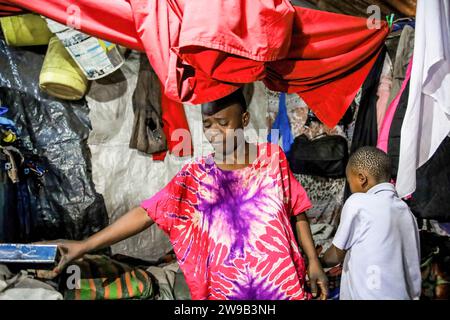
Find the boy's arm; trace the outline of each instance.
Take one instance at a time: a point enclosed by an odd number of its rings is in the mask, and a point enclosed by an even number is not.
[[[326,267],[332,267],[337,265],[343,262],[345,257],[346,251],[338,248],[333,244],[328,248],[328,249],[323,256],[321,260],[322,264]]]
[[[107,247],[139,233],[152,225],[153,221],[148,215],[146,211],[141,207],[137,207],[127,213],[112,224],[83,241],[69,241],[58,244],[58,247],[61,253],[61,259],[54,271],[58,273],[62,271],[66,265],[72,261],[81,257],[86,253]]]
[[[352,195],[345,203],[341,212],[339,225],[336,231],[332,244],[324,254],[321,260],[324,266],[329,267],[335,266],[343,262],[345,257],[346,251],[350,249],[358,240],[363,230],[367,230],[368,226],[367,219],[358,219],[363,205],[359,197]]]
[[[296,226],[299,244],[303,251],[307,257],[308,261],[308,273],[311,285],[311,290],[314,298],[317,296],[317,286],[319,286],[321,292],[319,297],[323,300],[327,299],[328,292],[328,278],[323,270],[317,255],[314,244],[308,220],[305,214],[302,213],[296,216]]]

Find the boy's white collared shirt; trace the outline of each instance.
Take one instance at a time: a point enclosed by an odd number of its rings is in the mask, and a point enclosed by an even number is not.
[[[366,193],[354,193],[346,202],[342,211],[340,223],[333,242],[336,247],[347,251],[343,266],[340,294],[340,300],[357,299],[367,299],[371,300],[388,299],[419,299],[421,290],[420,257],[420,247],[418,227],[415,218],[406,203],[399,198],[393,185],[389,183],[382,183],[373,187]]]

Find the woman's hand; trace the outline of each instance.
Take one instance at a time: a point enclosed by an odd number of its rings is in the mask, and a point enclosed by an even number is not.
[[[311,292],[314,298],[318,297],[318,288],[320,288],[320,300],[326,300],[328,295],[328,279],[322,267],[321,266],[319,261],[310,261],[308,268],[308,275],[310,282]]]
[[[102,249],[110,246],[116,243],[139,233],[152,225],[154,222],[148,215],[145,209],[138,207],[131,210],[112,224],[91,236],[87,240],[79,241],[59,240],[45,243],[57,244],[61,257],[58,266],[53,271],[58,274],[71,262],[82,257],[86,253]]]
[[[65,241],[57,243],[59,252],[60,252],[61,256],[60,260],[57,266],[53,271],[58,274],[62,272],[67,265],[73,261],[78,259],[82,257],[88,251],[86,245],[85,241]]]

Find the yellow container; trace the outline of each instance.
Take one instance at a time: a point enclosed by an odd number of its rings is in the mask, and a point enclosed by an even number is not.
[[[11,46],[23,46],[46,45],[49,43],[50,38],[52,38],[53,34],[49,29],[45,20],[41,16],[34,14],[26,14],[24,15],[14,16],[1,18],[0,21],[4,36],[7,44]]]
[[[50,95],[67,100],[79,100],[85,95],[88,84],[88,80],[82,71],[69,54],[59,39],[56,36],[51,38],[40,75],[39,84],[41,89]]]

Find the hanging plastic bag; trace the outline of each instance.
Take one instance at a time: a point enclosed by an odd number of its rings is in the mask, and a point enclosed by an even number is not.
[[[95,80],[107,76],[122,66],[124,59],[117,46],[114,44],[101,40],[78,31],[59,23],[49,19],[46,19],[49,28],[60,40],[69,53],[85,74],[89,80]]]
[[[13,121],[17,129],[19,143],[15,142],[25,157],[23,174],[20,180],[20,194],[13,183],[0,183],[0,242],[26,243],[44,240],[59,239],[83,239],[108,225],[108,217],[103,197],[96,192],[92,177],[92,166],[87,141],[91,127],[88,104],[83,99],[75,101],[63,101],[41,93],[38,81],[45,55],[35,51],[15,49],[7,46],[0,33],[0,99],[3,106],[8,106],[8,113],[4,116]]]

